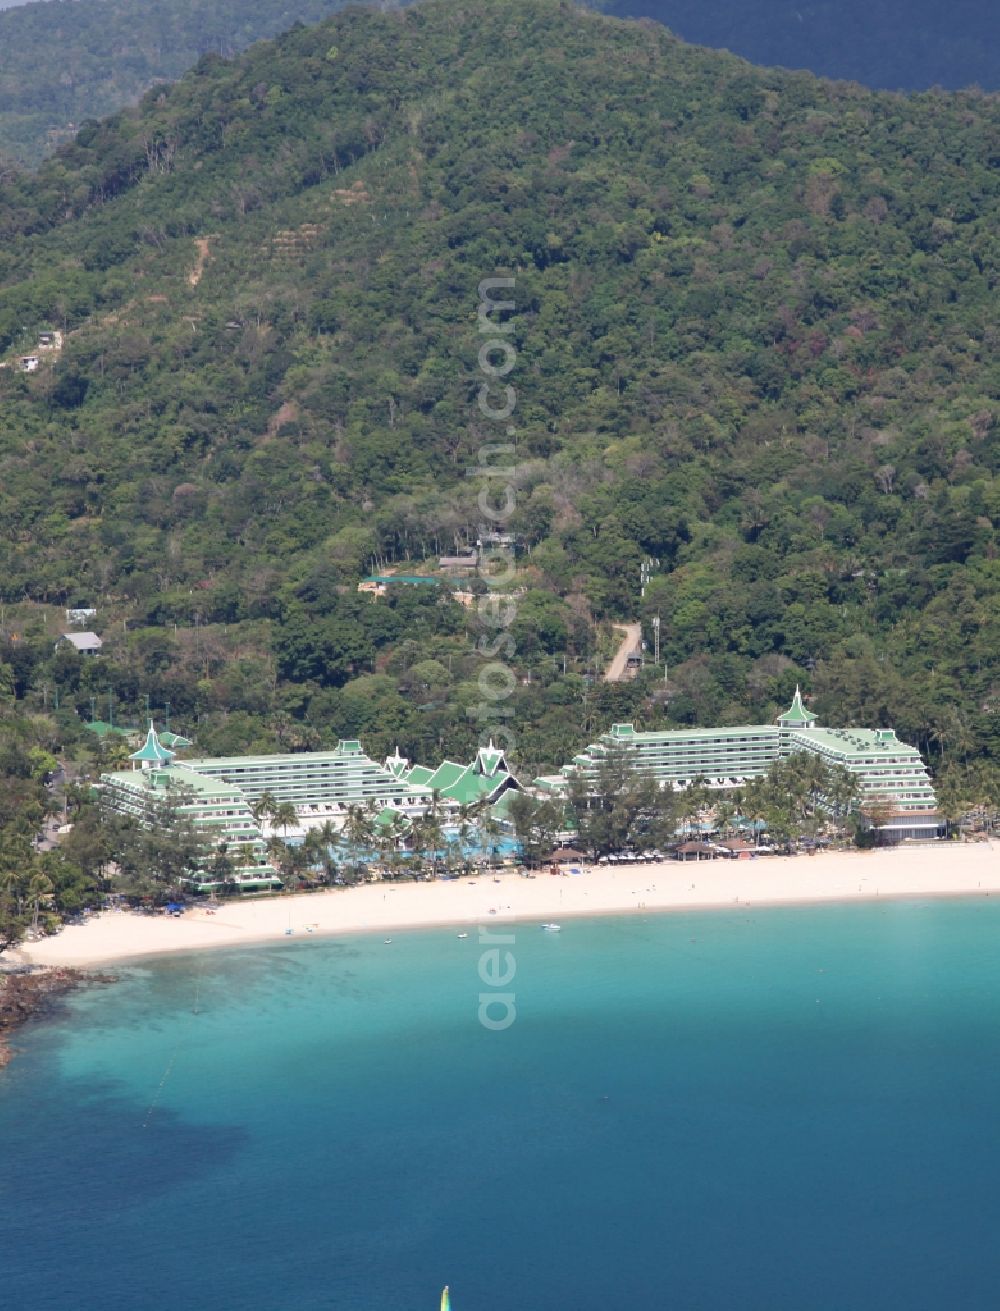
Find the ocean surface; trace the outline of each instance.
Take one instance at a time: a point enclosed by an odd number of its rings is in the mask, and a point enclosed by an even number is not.
[[[558,934],[521,924],[514,931],[515,979],[505,988],[480,982],[478,933],[438,930],[373,939],[311,940],[129,966],[115,986],[76,995],[64,1015],[21,1032],[19,1055],[0,1080],[0,1304],[12,1311],[313,1311],[436,1311],[442,1285],[451,1284],[454,1311],[891,1311],[995,1311],[1000,1294],[1000,904],[935,902],[566,921]],[[480,994],[515,993],[515,1022],[500,1031],[479,1024]],[[502,956],[482,966],[491,981],[506,963]]]
[[[593,6],[620,18],[654,18],[689,42],[728,49],[758,64],[808,69],[823,76],[857,81],[872,87],[915,90],[937,85],[955,89],[977,84],[990,91],[1000,87],[1000,9],[995,0],[823,0],[588,0]]]

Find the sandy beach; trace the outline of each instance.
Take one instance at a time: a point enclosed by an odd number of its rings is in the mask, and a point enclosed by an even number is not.
[[[400,931],[438,925],[472,925],[522,921],[560,921],[582,915],[668,911],[908,897],[1000,895],[1000,844],[987,842],[737,860],[696,861],[607,867],[584,867],[583,874],[554,876],[541,871],[531,880],[515,873],[436,883],[380,884],[287,897],[226,903],[213,915],[199,907],[178,918],[109,911],[18,951],[17,957],[39,965],[94,965],[165,952],[266,942],[296,942],[312,936]]]

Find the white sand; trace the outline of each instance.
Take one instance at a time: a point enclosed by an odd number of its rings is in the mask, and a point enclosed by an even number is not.
[[[88,965],[163,952],[249,944],[262,941],[296,942],[323,934],[378,933],[443,924],[470,925],[519,920],[559,922],[577,915],[758,905],[853,901],[878,898],[1000,895],[1000,843],[942,843],[936,846],[747,860],[724,860],[587,868],[581,876],[555,876],[540,871],[533,880],[506,873],[496,883],[490,875],[455,882],[374,884],[352,889],[224,904],[214,916],[199,908],[178,918],[108,912],[19,951],[26,960],[47,965]]]

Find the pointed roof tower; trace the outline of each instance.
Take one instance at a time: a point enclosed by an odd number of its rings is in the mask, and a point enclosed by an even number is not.
[[[146,741],[140,749],[128,757],[134,762],[140,763],[145,768],[155,765],[167,765],[174,759],[176,753],[163,746],[156,734],[152,719],[150,721]]]
[[[778,717],[778,724],[784,727],[791,727],[806,728],[811,727],[815,724],[817,717],[805,708],[802,702],[800,689],[797,684],[792,704],[789,709]]]
[[[506,773],[508,771],[503,751],[495,746],[491,737],[488,747],[479,747],[475,764],[476,772],[488,777],[493,777],[501,767]]]

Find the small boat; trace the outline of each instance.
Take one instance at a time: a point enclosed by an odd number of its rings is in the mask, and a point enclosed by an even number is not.
[[[448,1286],[446,1286],[443,1291],[441,1296],[440,1311],[451,1311],[450,1295]]]
[[[469,936],[467,932],[462,932],[456,935],[460,939],[465,939]]]
[[[391,938],[387,938],[383,940],[386,945],[391,944],[393,940]]]
[[[545,923],[541,926],[544,932],[557,932],[561,931],[561,925],[556,923]]]

